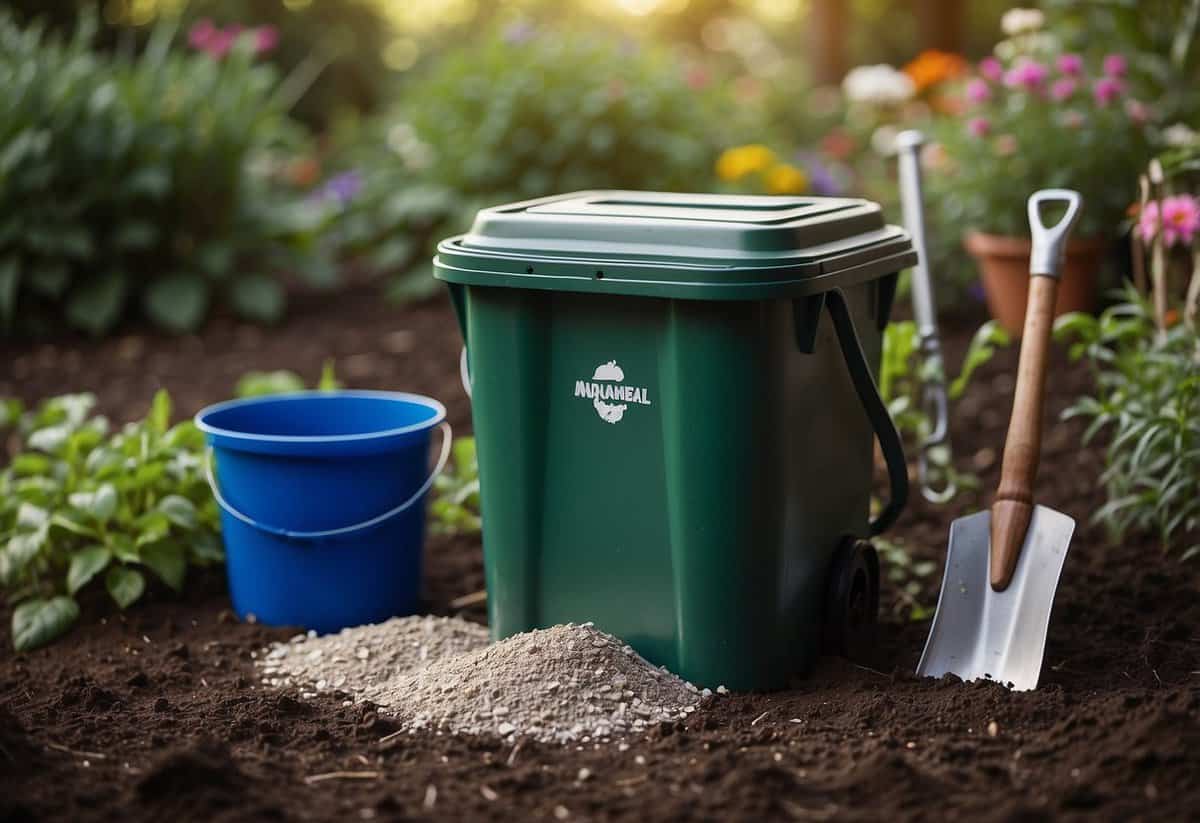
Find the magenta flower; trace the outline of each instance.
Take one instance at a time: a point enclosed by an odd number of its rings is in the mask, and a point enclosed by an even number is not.
[[[985,136],[990,132],[991,124],[987,118],[981,117],[974,117],[969,120],[967,124],[967,130],[970,135],[977,138],[981,138]]]
[[[1058,102],[1064,101],[1070,98],[1075,92],[1077,88],[1077,81],[1071,77],[1061,77],[1052,84],[1050,92],[1052,99]]]
[[[1103,72],[1107,77],[1114,78],[1121,78],[1125,76],[1127,71],[1127,60],[1123,55],[1117,54],[1111,54],[1104,57],[1103,62]]]
[[[205,46],[200,48],[215,59],[219,59],[225,56],[232,48],[236,41],[238,33],[228,28],[226,29],[217,29],[212,35]]]
[[[275,26],[269,25],[264,25],[254,30],[254,49],[256,54],[265,54],[275,49],[279,42],[280,38],[279,31]]]
[[[1023,88],[1028,91],[1035,91],[1041,88],[1048,76],[1048,70],[1044,65],[1033,60],[1024,60],[1004,74],[1004,83],[1011,88]]]
[[[191,48],[198,50],[206,50],[209,44],[218,30],[209,18],[203,18],[191,26],[188,33],[188,43]]]
[[[997,58],[989,56],[980,61],[978,66],[979,72],[985,79],[994,83],[998,82],[1002,79],[1004,72],[1002,64]]]
[[[1185,194],[1167,197],[1162,200],[1161,209],[1163,217],[1162,234],[1164,243],[1168,248],[1178,243],[1189,246],[1200,229],[1200,205],[1192,195]],[[1153,241],[1160,228],[1159,213],[1159,202],[1149,201],[1143,209],[1139,217],[1137,230],[1143,241],[1149,243]]]
[[[1102,107],[1107,106],[1120,96],[1123,91],[1123,85],[1121,81],[1115,78],[1110,77],[1106,77],[1097,81],[1093,87],[1093,95],[1097,104]]]
[[[981,104],[987,102],[992,96],[992,92],[990,87],[986,81],[979,78],[975,78],[970,81],[966,88],[966,98],[973,104]]]
[[[1073,77],[1082,74],[1083,66],[1083,60],[1080,55],[1072,53],[1064,53],[1057,58],[1056,64],[1058,69],[1062,74]]]

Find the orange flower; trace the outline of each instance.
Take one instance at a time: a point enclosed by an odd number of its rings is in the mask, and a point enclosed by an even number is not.
[[[294,159],[289,165],[287,171],[287,177],[294,186],[305,187],[315,184],[321,178],[321,167],[316,158],[309,156]]]
[[[922,51],[913,61],[904,66],[903,70],[913,82],[917,93],[920,94],[947,81],[963,76],[969,71],[969,65],[965,58],[957,54],[933,49]]]

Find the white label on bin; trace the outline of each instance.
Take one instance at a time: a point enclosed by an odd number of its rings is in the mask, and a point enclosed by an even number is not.
[[[625,378],[624,372],[614,359],[599,365],[595,370],[590,380],[576,380],[574,393],[575,397],[589,399],[601,420],[611,424],[619,423],[630,405],[638,405],[651,406],[647,388],[627,385],[621,385]]]

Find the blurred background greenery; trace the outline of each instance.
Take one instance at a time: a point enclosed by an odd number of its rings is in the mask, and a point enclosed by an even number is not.
[[[480,205],[593,187],[860,195],[880,200],[898,221],[890,141],[897,129],[914,125],[946,138],[933,148],[952,153],[971,120],[964,92],[980,59],[1006,51],[1010,69],[1032,54],[1052,67],[1058,55],[1082,53],[1093,66],[1112,53],[1125,59],[1118,97],[1093,101],[1106,115],[1080,127],[1089,162],[1073,164],[1080,151],[1043,106],[1026,125],[1024,103],[1013,102],[996,123],[1058,143],[1059,184],[1107,168],[1116,214],[1104,213],[1095,230],[1115,240],[1126,230],[1120,204],[1136,200],[1136,174],[1150,155],[1197,125],[1197,0],[1043,0],[1037,26],[1021,32],[1003,0],[101,0],[0,0],[0,331],[42,337],[70,328],[98,335],[142,317],[173,332],[194,329],[215,309],[269,323],[282,315],[290,292],[371,278],[400,300],[423,296],[433,287],[427,268],[436,239],[463,229]],[[932,205],[934,261],[945,303],[969,306],[975,272],[961,251],[962,222],[1008,206],[1001,193],[1036,184],[1041,167],[1012,154],[995,135],[960,149],[977,171],[967,188],[945,174],[932,188],[946,193]],[[1098,158],[1115,121],[1135,129],[1118,157]],[[930,174],[955,167],[932,151]]]

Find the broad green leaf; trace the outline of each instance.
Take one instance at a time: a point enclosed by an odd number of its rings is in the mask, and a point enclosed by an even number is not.
[[[173,494],[165,496],[159,503],[157,509],[165,515],[172,523],[186,529],[196,528],[196,510],[194,505],[188,498]]]
[[[159,199],[169,191],[171,183],[170,171],[167,167],[160,165],[143,165],[125,179],[122,183],[123,189],[132,195],[153,199]]]
[[[142,547],[141,552],[141,562],[152,570],[169,586],[176,591],[182,591],[186,570],[186,555],[183,545],[173,540],[161,540]]]
[[[997,347],[1005,347],[1011,343],[1011,336],[995,321],[990,321],[979,328],[973,337],[964,356],[964,361],[961,372],[949,387],[949,395],[951,399],[958,399],[965,391],[971,377],[978,368],[992,359],[996,352]]]
[[[116,565],[111,567],[105,577],[106,589],[121,609],[126,608],[140,598],[145,588],[145,580],[143,575],[135,569],[120,565]]]
[[[114,557],[125,563],[133,563],[141,561],[133,539],[122,533],[110,533],[107,538],[107,545]]]
[[[110,271],[106,273],[94,276],[73,289],[67,302],[66,315],[71,325],[93,335],[98,335],[112,328],[120,318],[124,304],[126,292],[126,277],[123,273]]]
[[[104,523],[111,519],[116,511],[119,501],[118,494],[115,487],[110,483],[105,483],[96,490],[88,492],[77,492],[69,495],[68,500],[72,506],[91,515],[97,522]]]
[[[75,553],[72,557],[67,577],[67,585],[69,593],[73,595],[94,578],[98,573],[106,568],[111,559],[111,553],[105,546],[93,545]]]
[[[238,277],[231,285],[230,298],[234,308],[241,316],[251,320],[268,323],[277,321],[282,315],[285,305],[285,295],[282,287],[277,281],[260,274],[246,274]]]
[[[48,523],[50,515],[48,511],[29,502],[22,502],[17,510],[16,524],[19,530],[34,530],[43,527]]]
[[[62,260],[54,260],[39,264],[30,271],[28,282],[32,290],[45,297],[56,299],[62,295],[69,284],[71,277],[70,267]]]
[[[223,545],[218,535],[208,531],[194,532],[186,538],[192,561],[202,565],[224,562],[224,554]]]
[[[203,277],[195,274],[177,273],[158,279],[151,284],[144,294],[143,305],[149,318],[157,325],[175,333],[190,331],[198,327],[206,315],[209,302],[209,287]]]
[[[280,370],[269,372],[249,372],[240,378],[235,388],[235,397],[244,398],[301,391],[305,389],[304,381],[292,371]]]
[[[95,538],[97,534],[96,530],[75,518],[82,517],[79,513],[68,510],[61,510],[54,513],[50,520],[50,526],[59,528],[76,535]]]
[[[140,553],[140,547],[161,540],[169,534],[171,522],[165,513],[156,509],[145,513],[138,518],[134,524],[138,532],[135,544]]]
[[[45,645],[63,634],[72,626],[79,616],[79,607],[72,598],[64,596],[31,600],[22,603],[15,608],[12,619],[12,637],[15,650],[19,652],[29,651]]]
[[[0,428],[6,428],[17,423],[24,411],[23,405],[20,400],[13,398],[0,398]]]
[[[41,454],[27,452],[15,456],[10,466],[15,476],[34,476],[48,474],[53,464],[49,458]]]
[[[67,442],[74,428],[70,423],[64,423],[59,425],[50,426],[36,430],[30,434],[26,442],[30,448],[56,456]]]
[[[21,571],[39,553],[45,544],[48,534],[48,526],[43,526],[32,531],[15,534],[9,538],[4,550],[10,574]]]
[[[172,404],[169,394],[166,389],[159,389],[154,396],[147,422],[151,426],[152,430],[163,435],[169,428],[172,411]]]

